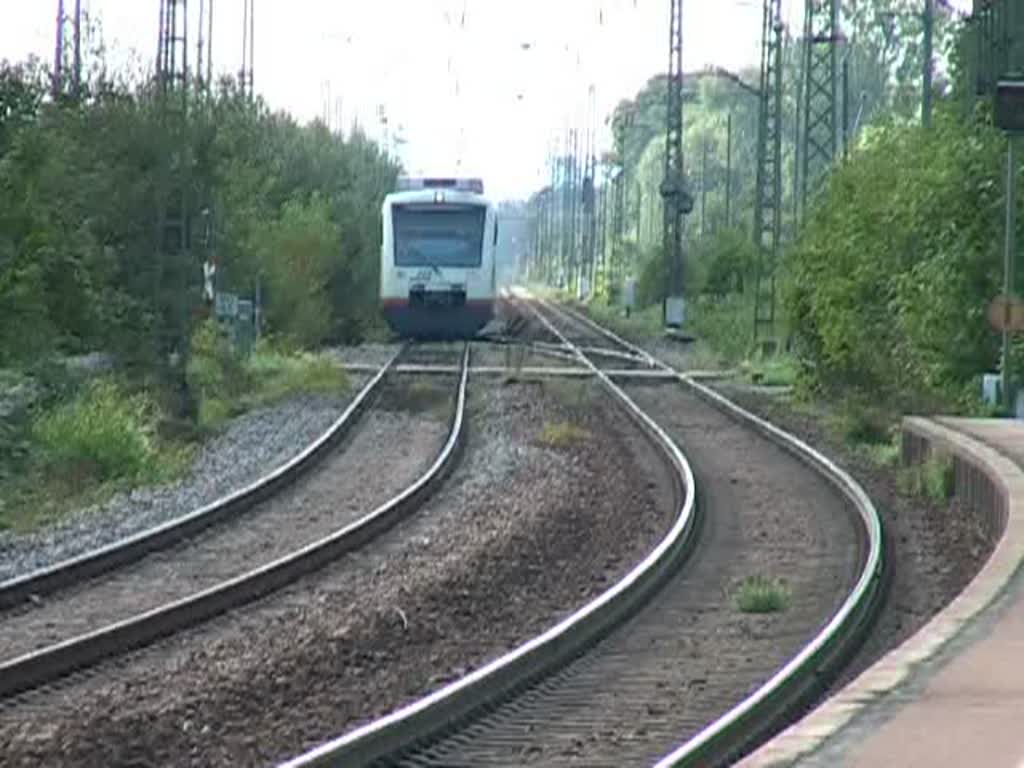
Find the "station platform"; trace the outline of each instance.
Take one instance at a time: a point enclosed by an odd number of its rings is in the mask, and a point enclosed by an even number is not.
[[[955,490],[967,513],[979,515],[986,530],[997,542],[992,556],[965,591],[917,632],[813,711],[738,764],[746,768],[773,766],[834,767],[1024,768],[1024,568],[1024,426],[1023,422],[1004,420],[910,418],[903,424],[903,457],[905,463],[918,463],[938,451],[954,458]]]

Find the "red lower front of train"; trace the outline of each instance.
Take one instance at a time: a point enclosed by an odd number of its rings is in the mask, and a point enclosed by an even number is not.
[[[383,314],[390,327],[399,335],[406,338],[450,340],[472,338],[495,318],[495,299],[472,299],[451,295],[436,296],[411,294],[408,298],[382,298],[381,305]]]

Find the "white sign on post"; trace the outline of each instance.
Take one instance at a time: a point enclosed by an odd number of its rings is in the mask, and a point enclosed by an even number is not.
[[[666,326],[680,328],[685,324],[686,306],[686,301],[684,297],[669,297],[666,302]]]
[[[228,317],[232,318],[238,315],[238,296],[232,293],[216,292],[215,309],[217,317]]]

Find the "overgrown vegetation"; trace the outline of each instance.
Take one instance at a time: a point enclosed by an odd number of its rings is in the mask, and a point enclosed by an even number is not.
[[[129,395],[111,381],[102,379],[88,384],[77,398],[39,416],[32,426],[32,435],[41,450],[43,462],[55,472],[72,478],[88,475],[102,482],[113,479],[137,479],[151,468],[157,453],[154,441],[155,405],[143,394]]]
[[[173,478],[187,467],[193,441],[246,409],[271,403],[296,392],[342,392],[349,386],[344,372],[327,357],[301,351],[327,343],[375,337],[381,326],[375,302],[379,251],[380,205],[399,169],[358,129],[343,138],[318,122],[305,126],[246,97],[229,77],[205,95],[190,89],[187,128],[175,131],[162,112],[151,76],[107,70],[101,51],[87,51],[84,81],[80,96],[51,97],[51,75],[38,61],[0,62],[0,366],[5,378],[26,378],[37,394],[13,405],[16,384],[0,389],[0,525],[22,530],[47,522],[71,508],[103,499],[116,489]],[[217,289],[251,299],[261,292],[264,339],[249,358],[239,357],[213,321],[202,322],[202,263],[215,257]],[[116,363],[110,378],[84,385],[59,362],[62,357],[97,351],[108,352]],[[162,247],[161,211],[181,196],[184,200],[192,237],[183,250]],[[198,424],[179,419],[181,368],[170,363],[181,352],[190,352],[184,375],[198,408]]]
[[[955,488],[955,465],[952,457],[942,452],[928,457],[923,463],[904,468],[899,475],[901,485],[904,492],[916,495],[924,496],[938,502],[943,502],[952,498]]]
[[[298,393],[341,394],[349,389],[350,382],[341,365],[325,354],[317,354],[289,349],[285,346],[262,340],[248,357],[243,358],[233,349],[224,331],[212,320],[201,325],[194,336],[188,374],[193,388],[199,394],[200,426],[205,429],[215,429],[231,417],[257,407],[269,405]]]
[[[779,354],[764,360],[753,344],[753,289],[757,261],[752,232],[758,115],[757,102],[727,79],[704,77],[685,83],[693,98],[687,103],[684,148],[697,205],[685,227],[688,329],[698,340],[694,356],[720,367],[738,367],[747,382],[793,387],[797,397],[832,403],[837,435],[889,462],[893,427],[901,414],[918,412],[989,413],[980,403],[980,375],[997,369],[999,337],[990,328],[985,309],[1001,289],[1005,183],[1005,136],[994,128],[987,106],[976,104],[970,61],[978,53],[969,28],[942,11],[938,15],[934,113],[931,128],[922,127],[920,117],[920,14],[891,12],[908,4],[902,0],[870,0],[849,11],[845,21],[857,42],[848,49],[851,92],[862,96],[858,126],[845,159],[838,163],[798,219],[796,159],[791,142],[784,142],[782,162],[782,251],[777,273]],[[657,190],[663,176],[664,77],[652,79],[635,97],[620,104],[611,118],[616,143],[607,160],[622,170],[625,227],[610,236],[605,273],[636,280],[637,307],[629,320],[623,316],[621,284],[600,284],[588,310],[626,334],[648,338],[661,334],[661,302],[669,285],[661,245],[661,208]],[[795,133],[798,64],[795,45],[783,60],[784,136]],[[725,165],[726,125],[732,118],[732,167]],[[1016,375],[1024,376],[1024,341],[1017,341]],[[757,71],[737,72],[741,80],[757,85]],[[548,280],[565,277],[548,268]],[[555,246],[561,243],[555,216]]]
[[[157,401],[145,388],[123,377],[94,379],[49,390],[33,408],[22,410],[0,422],[0,527],[24,532],[54,521],[71,510],[106,500],[115,492],[134,487],[173,481],[188,469],[196,448],[196,437],[218,430],[228,419],[256,407],[266,406],[298,393],[342,394],[350,388],[349,379],[338,363],[326,355],[307,353],[262,340],[248,358],[239,357],[214,321],[202,324],[195,334],[188,375],[199,398],[199,430],[177,430]]]
[[[165,482],[179,475],[187,466],[192,453],[191,445],[162,438],[159,434],[160,412],[155,402],[147,395],[113,379],[103,378],[86,383],[75,395],[40,409],[36,414],[7,422],[3,442],[8,449],[2,459],[6,471],[0,474],[0,528],[27,531],[56,519],[75,507],[103,500],[117,490],[145,483]]]
[[[741,612],[760,614],[775,613],[783,611],[787,608],[790,600],[790,592],[787,586],[781,580],[770,578],[760,575],[755,575],[746,578],[741,582],[735,593],[735,600],[737,607]]]
[[[179,139],[163,124],[154,86],[147,79],[91,79],[81,100],[52,101],[47,95],[48,74],[36,63],[0,63],[0,313],[0,367],[30,364],[50,352],[73,353],[102,349],[143,368],[157,367],[189,307],[198,305],[204,259],[217,255],[219,289],[251,297],[261,281],[268,330],[304,345],[362,338],[377,325],[374,291],[378,266],[380,204],[398,169],[358,130],[344,139],[317,122],[304,127],[260,101],[249,102],[229,79],[221,82],[208,99],[192,98],[188,131]],[[158,218],[166,197],[184,185],[189,191],[186,199],[194,230],[189,252],[158,257]],[[189,169],[167,164],[183,152]]]
[[[1001,157],[1004,141],[985,121],[943,107],[932,130],[893,122],[870,131],[848,162],[834,172],[826,192],[788,258],[784,300],[799,343],[804,383],[827,395],[859,394],[904,410],[930,409],[940,404],[966,407],[978,397],[977,379],[996,363],[998,339],[985,318],[988,303],[1000,290],[1003,189]]]

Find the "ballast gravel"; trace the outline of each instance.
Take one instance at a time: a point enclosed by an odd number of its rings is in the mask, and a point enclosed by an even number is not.
[[[355,365],[365,365],[378,367],[382,366],[398,352],[401,347],[400,343],[365,343],[365,344],[346,346],[337,346],[329,348],[326,352],[344,364]]]
[[[366,377],[351,375],[352,388],[348,397],[300,396],[271,407],[252,411],[232,421],[223,433],[203,446],[187,475],[173,484],[138,489],[118,494],[104,504],[76,511],[57,525],[34,533],[19,535],[8,531],[0,532],[0,581],[11,579],[110,544],[191,512],[245,486],[294,457],[333,423],[366,381]]]
[[[50,690],[31,694],[0,709],[0,749],[7,765],[147,765],[212,766],[267,765],[286,758],[435,689],[542,631],[604,590],[642,558],[667,531],[677,511],[678,497],[666,466],[629,421],[593,384],[523,382],[507,385],[476,381],[472,385],[468,439],[461,465],[422,510],[362,550],[263,601]],[[587,430],[576,438],[566,424]]]
[[[342,442],[292,485],[245,512],[243,516],[211,528],[178,545],[150,555],[133,564],[0,615],[0,661],[91,632],[210,589],[299,550],[356,522],[419,478],[436,459],[449,433],[447,422],[455,387],[454,381],[435,381],[433,387],[420,395],[425,407],[409,410],[395,406],[406,393],[401,385],[389,381],[374,407],[360,416]]]

